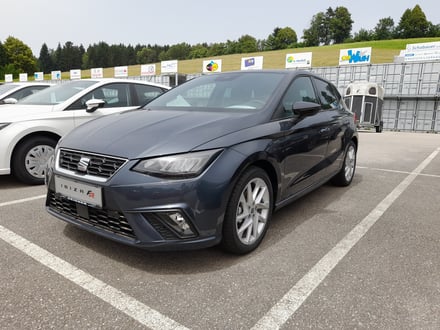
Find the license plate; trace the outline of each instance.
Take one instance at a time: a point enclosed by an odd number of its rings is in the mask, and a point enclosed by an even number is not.
[[[55,192],[65,197],[70,200],[81,203],[99,207],[102,207],[102,191],[101,187],[96,186],[58,176],[55,176]]]

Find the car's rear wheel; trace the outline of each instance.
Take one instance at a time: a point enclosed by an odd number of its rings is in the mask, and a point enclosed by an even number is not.
[[[271,182],[266,172],[260,168],[256,167],[251,167],[241,176],[233,190],[225,215],[223,230],[222,247],[227,251],[238,254],[242,254],[250,252],[256,248],[261,242],[267,230],[272,215],[273,203],[273,195]]]
[[[53,154],[57,141],[50,137],[38,136],[26,140],[19,144],[14,152],[12,163],[12,172],[17,179],[25,183],[34,185],[43,184],[47,167],[47,163],[49,159]]]
[[[349,186],[352,181],[355,173],[357,153],[356,146],[353,141],[350,141],[346,148],[343,165],[341,169],[336,176],[332,178],[332,183],[339,186]]]

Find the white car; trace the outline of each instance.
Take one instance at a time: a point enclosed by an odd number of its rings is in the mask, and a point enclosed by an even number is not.
[[[138,108],[169,89],[170,87],[149,82],[124,79],[83,79],[60,84],[46,89],[28,97],[12,105],[0,106],[0,175],[7,175],[12,173],[18,180],[28,184],[43,184],[44,180],[47,162],[52,154],[59,139],[78,125],[100,116]]]
[[[49,87],[53,85],[52,83],[42,82],[15,82],[11,83],[7,83],[0,86],[0,105],[5,104],[12,104],[16,103],[23,98],[33,94],[39,91]]]

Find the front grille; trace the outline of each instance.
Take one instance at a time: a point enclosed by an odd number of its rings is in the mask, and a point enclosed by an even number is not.
[[[89,224],[90,225],[106,230],[119,235],[135,239],[136,237],[132,229],[124,215],[117,211],[98,209],[90,206],[79,204],[73,201],[59,197],[53,192],[49,192],[48,205],[50,208],[59,213],[67,215],[75,219]]]
[[[79,172],[82,174],[86,174],[103,178],[109,178],[127,161],[123,159],[110,156],[100,155],[76,151],[61,149],[59,155],[59,161],[58,166],[63,169],[74,172],[78,172],[78,163],[80,162],[81,158],[85,157],[90,159],[89,163],[85,172]]]

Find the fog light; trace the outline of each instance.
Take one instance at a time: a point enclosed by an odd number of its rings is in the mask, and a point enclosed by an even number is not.
[[[158,214],[161,220],[165,222],[168,225],[175,231],[177,232],[177,234],[183,237],[190,237],[195,235],[191,227],[186,219],[183,214],[177,211],[172,211],[174,212],[166,212],[160,213]]]

